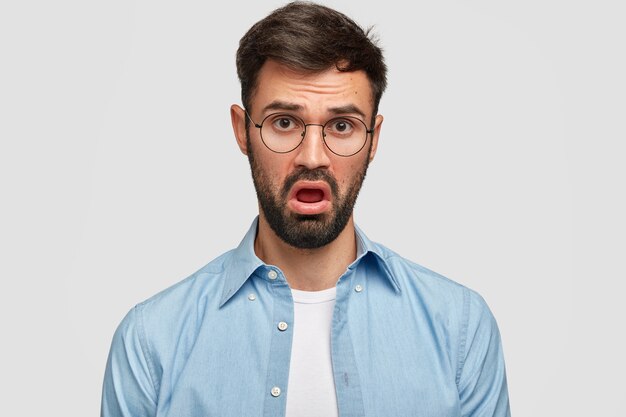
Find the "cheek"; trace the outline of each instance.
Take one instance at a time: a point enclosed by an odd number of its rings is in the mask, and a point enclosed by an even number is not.
[[[339,184],[343,187],[352,185],[354,182],[360,175],[364,168],[366,162],[363,158],[359,158],[356,160],[352,161],[346,161],[342,164],[338,164],[335,170],[335,176]]]
[[[290,166],[286,158],[277,158],[273,155],[275,154],[269,155],[263,153],[256,158],[256,162],[257,168],[268,183],[273,187],[281,187],[284,182],[286,177],[291,173]]]

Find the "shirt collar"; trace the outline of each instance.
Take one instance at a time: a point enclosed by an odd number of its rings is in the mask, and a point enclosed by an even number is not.
[[[355,232],[357,244],[357,257],[351,266],[361,262],[362,259],[369,257],[374,258],[376,263],[379,268],[381,273],[388,281],[395,293],[400,293],[401,291],[398,280],[394,275],[387,260],[389,256],[388,250],[386,250],[380,245],[370,240],[360,228],[355,225]]]
[[[256,237],[258,222],[258,215],[253,221],[248,231],[238,246],[232,251],[230,256],[224,265],[224,283],[220,303],[220,307],[226,303],[259,268],[268,268],[270,267],[257,257],[254,251],[254,242]],[[348,268],[354,268],[365,259],[370,257],[374,258],[382,274],[387,278],[393,289],[397,293],[401,292],[397,280],[391,272],[384,253],[381,247],[368,239],[361,229],[355,226],[355,232],[357,243],[357,258]]]

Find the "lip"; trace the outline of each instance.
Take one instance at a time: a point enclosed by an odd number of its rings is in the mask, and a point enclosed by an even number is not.
[[[305,215],[312,215],[324,213],[330,209],[331,205],[331,195],[330,186],[324,181],[298,181],[292,188],[289,194],[287,205],[290,209],[297,213]],[[304,189],[321,190],[323,194],[322,200],[316,202],[310,203],[299,201],[297,197],[298,192]]]

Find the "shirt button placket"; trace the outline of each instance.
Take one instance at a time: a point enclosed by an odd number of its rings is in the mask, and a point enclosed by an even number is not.
[[[278,269],[274,267],[268,267],[264,272],[272,299],[272,310],[268,319],[272,320],[274,328],[271,335],[269,350],[270,354],[266,379],[266,394],[271,400],[265,401],[262,416],[269,417],[284,416],[286,408],[286,398],[283,391],[286,387],[289,374],[289,367],[292,339],[292,332],[288,331],[293,320],[293,301],[288,283]],[[260,294],[256,295],[260,299]]]

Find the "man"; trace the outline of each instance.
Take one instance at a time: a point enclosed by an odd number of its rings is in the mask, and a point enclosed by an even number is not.
[[[242,89],[243,107],[231,106],[232,125],[239,149],[248,156],[259,203],[259,214],[239,247],[217,258],[189,278],[133,308],[114,336],[105,376],[102,406],[102,416],[190,416],[325,416],[510,416],[503,359],[497,325],[484,302],[476,293],[407,260],[371,241],[354,225],[352,210],[369,164],[376,153],[383,118],[377,108],[386,84],[386,70],[381,51],[361,28],[344,15],[320,5],[295,2],[277,10],[253,26],[241,40],[237,55],[237,67]]]

